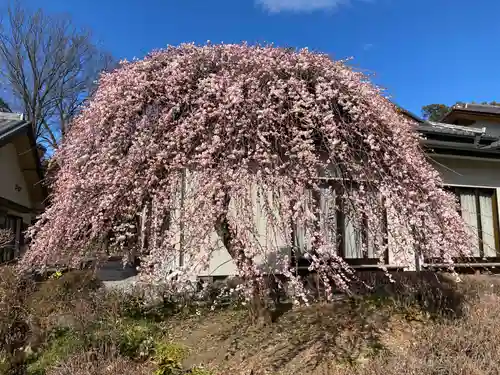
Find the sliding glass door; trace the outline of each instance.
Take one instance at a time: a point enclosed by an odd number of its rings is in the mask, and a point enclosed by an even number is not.
[[[489,258],[498,257],[499,249],[499,226],[496,190],[494,189],[455,187],[448,188],[457,196],[460,206],[460,212],[471,233],[476,240],[472,249],[472,256],[478,258]]]

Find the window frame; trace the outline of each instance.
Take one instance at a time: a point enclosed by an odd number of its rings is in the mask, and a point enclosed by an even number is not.
[[[367,218],[364,216],[361,235],[363,247],[363,256],[355,258],[347,257],[345,242],[347,226],[345,225],[346,217],[344,207],[344,203],[341,194],[347,183],[349,188],[355,188],[360,184],[352,181],[340,181],[340,179],[331,178],[329,179],[322,179],[319,188],[330,188],[335,192],[336,222],[337,253],[349,266],[377,266],[381,264],[380,257],[370,257],[367,248],[369,235],[367,225]],[[292,266],[297,267],[307,266],[310,262],[306,261],[303,256],[304,249],[300,249],[297,239],[297,224],[292,221],[291,226],[292,249],[291,254]],[[383,255],[383,260],[382,264],[389,265],[388,233],[387,209],[384,209],[382,224],[382,233],[384,244],[386,248]],[[313,191],[312,198],[315,205],[319,205],[319,197]],[[316,217],[315,226],[319,226],[320,218]]]
[[[473,192],[475,200],[476,210],[476,221],[478,234],[479,256],[474,256],[463,258],[452,258],[457,263],[464,259],[472,259],[476,261],[491,263],[496,263],[500,262],[500,230],[499,213],[497,189],[493,187],[481,187],[457,185],[445,185],[444,189],[448,192],[453,194],[458,203],[458,213],[462,218],[462,213],[460,199],[460,192]],[[494,257],[489,256],[485,256],[484,251],[483,232],[482,228],[480,199],[481,193],[486,193],[491,196],[493,229],[495,248],[496,253]]]
[[[0,264],[8,263],[16,259],[19,253],[22,243],[23,238],[22,233],[23,218],[19,216],[11,214],[7,214],[2,217],[4,217],[4,224],[0,226],[3,229],[12,229],[9,225],[9,220],[12,220],[14,224],[14,237],[10,244],[0,248]]]

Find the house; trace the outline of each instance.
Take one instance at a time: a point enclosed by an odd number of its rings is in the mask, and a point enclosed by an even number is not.
[[[401,112],[414,120],[416,125],[415,129],[422,136],[422,145],[430,162],[442,176],[446,189],[455,194],[460,205],[460,213],[477,239],[476,245],[472,250],[472,257],[465,259],[455,259],[456,267],[464,270],[475,270],[487,267],[500,266],[500,226],[499,222],[500,166],[500,107],[485,105],[475,105],[468,104],[458,107],[453,107],[440,122],[427,122],[404,110]],[[369,245],[367,251],[362,250],[361,242],[363,237],[341,216],[342,225],[336,227],[340,240],[340,250],[344,258],[353,268],[366,270],[378,268],[379,258],[370,253]],[[390,247],[384,258],[385,268],[392,270],[409,270],[436,269],[448,267],[438,259],[420,259],[413,254],[397,255],[391,252]],[[236,265],[224,247],[220,246],[211,259],[209,268],[197,276],[203,278],[222,278],[235,273]],[[300,268],[307,268],[308,261],[293,252],[290,256],[294,265]],[[304,236],[296,232],[298,248],[304,248]],[[256,224],[260,231],[265,232],[265,220],[257,219]],[[181,264],[182,259],[172,261],[172,269]]]
[[[460,213],[477,239],[476,245],[471,249],[472,257],[465,259],[455,259],[457,268],[468,270],[496,267],[500,268],[500,234],[499,213],[500,205],[498,197],[500,193],[500,107],[485,105],[466,104],[454,107],[438,122],[425,121],[405,110],[400,111],[415,122],[415,129],[421,136],[422,145],[430,162],[442,176],[446,189],[455,194],[460,205]],[[365,270],[377,269],[380,259],[368,251],[362,250],[361,242],[365,236],[359,234],[342,214],[337,212],[337,238],[341,238],[339,249],[344,258],[353,268]],[[208,269],[199,270],[195,277],[214,279],[227,277],[236,273],[236,266],[214,229],[213,240],[219,243],[218,248],[212,255]],[[447,266],[438,259],[420,259],[413,254],[402,255],[392,253],[390,247],[383,260],[387,269],[406,271],[429,269],[438,269]],[[273,241],[274,248],[279,247],[280,238],[268,239],[266,220],[259,213],[258,203],[255,208],[256,226],[263,241]],[[299,254],[293,254],[288,247],[282,246],[283,252],[288,255],[297,269],[307,268],[307,260]],[[103,269],[103,273],[116,275],[116,279],[127,277],[119,271],[121,264],[119,260],[113,260]],[[179,254],[168,263],[173,277],[177,268],[187,261],[179,248]],[[294,234],[296,246],[302,249],[306,248],[304,232],[296,230]],[[257,261],[272,267],[272,255]],[[329,209],[326,201],[321,203],[324,210]],[[141,232],[146,233],[142,227],[142,221]]]
[[[500,266],[499,204],[500,180],[500,107],[489,105],[465,104],[453,107],[439,122],[420,122],[417,127],[423,138],[422,143],[426,150],[431,162],[440,173],[447,188],[456,195],[461,207],[461,215],[477,238],[477,245],[472,249],[472,257],[468,259],[456,259],[457,265],[469,268],[489,267]],[[423,266],[429,267],[436,266],[432,260],[428,260]]]
[[[47,195],[46,190],[42,182],[43,178],[43,173],[39,155],[39,150],[36,143],[31,124],[24,119],[23,115],[12,113],[0,112],[0,228],[7,228],[12,230],[15,238],[10,245],[0,250],[0,263],[5,263],[17,257],[24,247],[24,232],[33,221],[37,215],[43,211],[45,199]]]

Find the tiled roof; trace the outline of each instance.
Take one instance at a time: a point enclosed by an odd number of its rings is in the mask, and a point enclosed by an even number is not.
[[[477,128],[465,126],[456,125],[434,122],[428,121],[418,125],[418,131],[426,133],[436,133],[446,135],[450,135],[472,137],[479,136],[479,134],[482,138],[493,139],[498,139],[498,137],[493,135],[486,132],[486,128]]]
[[[491,114],[500,115],[500,106],[484,104],[479,104],[467,103],[465,104],[461,104],[455,105],[451,108],[454,109],[463,111],[478,112],[487,114]]]
[[[0,112],[0,139],[3,139],[27,126],[29,126],[29,122],[27,122],[22,114],[10,113],[4,112]]]
[[[425,136],[421,139],[423,144],[433,149],[444,149],[453,150],[457,152],[464,151],[479,153],[500,154],[500,136],[485,132],[487,128],[479,128],[441,123],[431,122],[428,121],[417,125],[417,131]]]

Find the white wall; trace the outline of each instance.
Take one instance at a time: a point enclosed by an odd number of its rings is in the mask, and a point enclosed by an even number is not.
[[[500,196],[500,161],[489,161],[476,158],[468,158],[440,156],[436,156],[431,164],[440,172],[445,184],[450,185],[493,188],[497,190],[497,195]],[[224,276],[236,274],[236,266],[215,231],[212,234],[213,241],[217,243],[219,250],[213,253],[209,268],[199,274],[199,276]],[[260,205],[258,201],[256,192],[252,190],[252,195],[255,202],[255,224],[258,231],[259,241],[264,247],[275,248],[282,248],[282,254],[290,255],[290,251],[284,247],[285,242],[283,234],[275,234],[271,235],[266,232],[268,226],[265,217],[260,211]],[[415,268],[415,256],[411,251],[406,254],[395,254],[389,250],[389,265],[394,266],[401,266],[411,270]],[[269,267],[273,268],[272,254],[265,254],[257,261],[265,268]],[[499,211],[500,209],[500,199],[499,202]]]
[[[257,195],[257,189],[251,186],[250,191],[253,201],[254,215],[255,219],[254,224],[257,231],[256,236],[260,245],[262,246],[261,252],[254,260],[261,268],[265,272],[276,269],[277,256],[290,256],[290,249],[286,247],[285,234],[281,233],[268,233],[269,230],[266,217],[262,210],[262,204]],[[219,236],[214,230],[211,235],[213,240],[217,245],[217,249],[211,256],[209,268],[200,274],[200,276],[221,276],[234,275],[237,269],[235,263],[224,246]],[[230,207],[230,215],[238,215],[238,210],[233,203]],[[267,249],[273,249],[266,252],[264,251]],[[279,251],[272,251],[277,248]],[[264,199],[261,196],[260,200]]]
[[[4,198],[26,207],[31,208],[31,204],[26,183],[23,174],[19,165],[17,152],[13,144],[8,144],[0,148],[0,197]]]
[[[491,188],[496,190],[497,196],[500,196],[500,160],[488,160],[472,157],[465,157],[450,155],[432,155],[431,164],[440,174],[445,185],[456,186],[484,188]],[[389,265],[401,265],[408,266],[408,270],[416,266],[414,256],[410,250],[406,255],[401,254],[395,255],[389,248]],[[500,210],[500,200],[497,201],[499,212]]]
[[[496,121],[486,120],[478,120],[472,125],[470,126],[477,128],[481,128],[485,127],[486,129],[486,133],[496,136],[500,136],[500,122]]]
[[[286,247],[285,233],[266,233],[269,229],[265,215],[260,210],[261,205],[256,196],[256,189],[252,189],[252,193],[254,200],[255,222],[255,228],[257,229],[259,241],[263,249],[268,249],[268,253],[264,253],[255,259],[256,263],[262,268],[265,273],[274,271],[277,259],[283,259],[284,255],[290,259],[291,253],[290,249]],[[210,262],[209,268],[200,273],[198,276],[221,276],[234,275],[236,272],[236,265],[218,236],[214,231],[212,234],[212,239],[217,244],[218,250],[213,253]],[[409,270],[415,269],[415,256],[413,252],[409,251],[405,254],[400,253],[396,254],[389,249],[389,265],[403,267]],[[276,256],[275,249],[280,253]],[[389,247],[391,243],[391,239],[389,239]]]
[[[440,172],[445,184],[455,186],[491,188],[496,190],[497,197],[500,197],[500,160],[481,160],[477,158],[435,156],[433,165]],[[500,211],[500,199],[497,199],[497,207],[499,213]]]
[[[439,172],[443,179],[445,184],[454,185],[477,187],[500,188],[500,161],[486,160],[482,160],[478,158],[459,157],[455,156],[451,157],[443,156],[433,156],[433,165]]]

